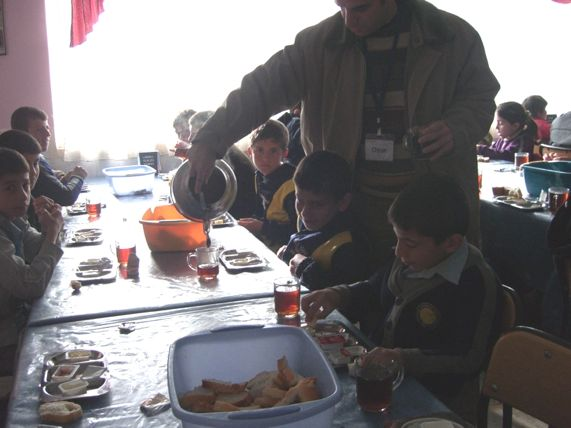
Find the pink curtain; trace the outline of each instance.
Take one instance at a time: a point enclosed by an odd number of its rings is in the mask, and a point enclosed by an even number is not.
[[[85,41],[87,34],[93,30],[93,26],[97,21],[100,14],[103,10],[103,0],[71,0],[72,8],[71,35],[70,46],[73,47],[79,45]]]

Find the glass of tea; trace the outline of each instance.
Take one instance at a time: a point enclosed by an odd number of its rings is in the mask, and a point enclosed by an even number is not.
[[[86,199],[86,211],[89,217],[99,217],[101,214],[101,201],[97,198],[93,197],[89,197],[91,198]]]
[[[369,412],[377,412],[382,413],[386,412],[390,409],[392,398],[392,391],[398,387],[404,378],[404,371],[401,365],[394,361],[384,364],[369,364],[362,366],[358,364],[352,369],[353,373],[356,377],[356,389],[357,401],[362,410]]]
[[[279,317],[290,317],[294,318],[298,316],[300,309],[300,283],[295,277],[282,277],[274,280],[274,296],[275,310]]]
[[[559,208],[569,199],[569,189],[564,187],[559,187],[555,186],[553,187],[549,187],[548,192],[548,199],[549,209],[552,213],[556,213]]]
[[[520,171],[522,169],[522,165],[528,163],[529,161],[529,153],[527,152],[518,152],[514,154],[514,164],[516,171]]]
[[[200,280],[209,281],[216,279],[219,272],[219,259],[218,261],[219,251],[217,247],[199,247],[187,255],[187,262],[190,268],[198,274]]]

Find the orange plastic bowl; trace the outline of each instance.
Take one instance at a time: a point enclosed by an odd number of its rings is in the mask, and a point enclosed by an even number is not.
[[[174,205],[163,205],[147,209],[140,221],[141,222],[147,243],[151,251],[160,252],[189,251],[198,247],[205,245],[206,239],[203,229],[203,223],[191,221],[180,214],[177,210]]]

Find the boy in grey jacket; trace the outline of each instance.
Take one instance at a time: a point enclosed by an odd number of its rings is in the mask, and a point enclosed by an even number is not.
[[[2,274],[0,278],[0,376],[12,374],[20,334],[26,325],[30,303],[43,294],[51,278],[54,269],[63,253],[57,244],[59,234],[64,224],[60,206],[46,199],[46,203],[36,206],[38,219],[44,232],[40,233],[29,225],[25,218],[30,202],[30,186],[29,167],[25,158],[19,153],[11,149],[0,148],[0,270]]]

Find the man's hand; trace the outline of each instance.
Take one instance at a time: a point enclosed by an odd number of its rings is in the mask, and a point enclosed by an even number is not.
[[[276,253],[277,257],[281,259],[282,259],[285,252],[287,248],[287,245],[282,245],[278,250]]]
[[[190,163],[190,178],[196,178],[194,193],[199,194],[203,185],[207,182],[214,169],[214,165],[217,158],[215,153],[205,144],[192,144],[188,152],[187,157]]]
[[[418,141],[422,148],[422,152],[429,157],[430,160],[435,160],[451,152],[454,147],[453,137],[450,129],[444,121],[440,120],[418,128],[418,133],[419,136]]]
[[[64,184],[65,183],[73,176],[78,176],[84,179],[86,178],[88,174],[86,170],[82,167],[80,166],[76,166],[64,176],[61,180]]]

